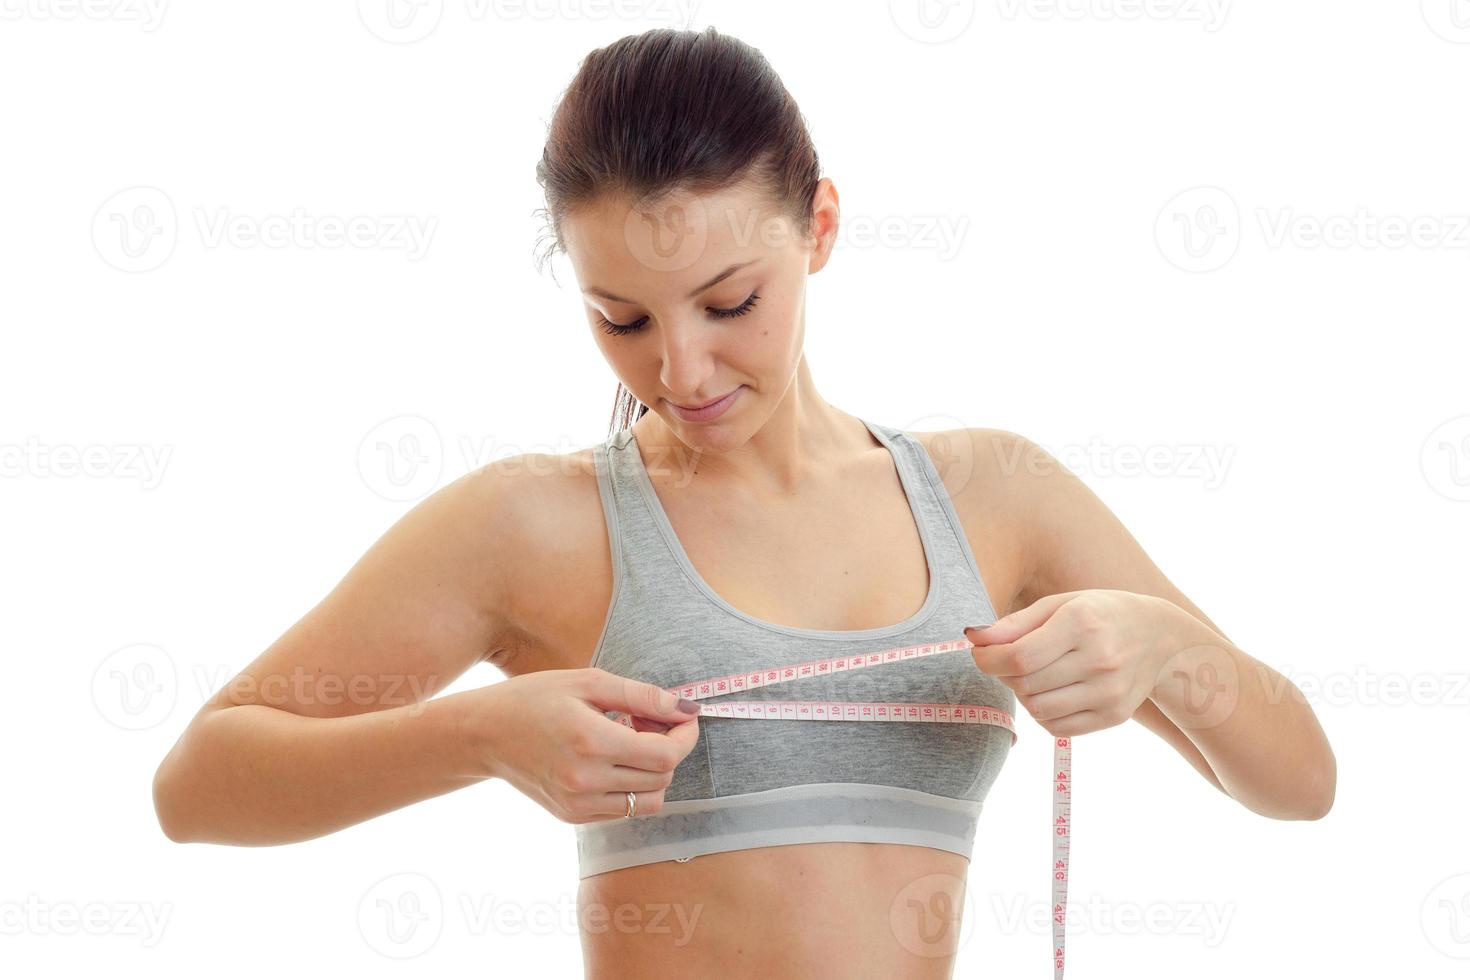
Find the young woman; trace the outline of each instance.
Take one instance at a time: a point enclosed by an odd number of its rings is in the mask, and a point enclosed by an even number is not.
[[[621,383],[611,438],[577,454],[522,456],[488,465],[433,494],[390,529],[323,600],[203,708],[158,770],[154,788],[161,825],[172,840],[261,845],[305,840],[486,778],[503,778],[578,831],[584,950],[590,976],[949,976],[979,810],[1012,744],[1004,724],[823,723],[745,708],[734,718],[699,713],[697,680],[734,678],[720,702],[918,704],[1010,715],[1018,703],[1055,737],[1072,736],[1135,720],[1164,738],[1206,779],[1255,812],[1281,819],[1316,819],[1330,809],[1336,779],[1332,751],[1305,700],[1267,697],[1287,681],[1233,645],[1162,573],[1092,492],[1021,435],[981,428],[915,434],[855,417],[823,400],[803,352],[806,280],[829,261],[839,223],[838,192],[823,176],[798,107],[757,50],[711,30],[631,35],[589,55],[558,106],[539,168],[554,240],[575,268],[594,342]],[[509,678],[479,689],[428,699],[479,660],[497,664]],[[668,906],[674,928],[616,928],[609,910]],[[947,652],[869,666],[866,655],[957,641]],[[802,663],[828,666],[764,692],[764,670]],[[635,419],[617,418],[625,389],[640,407]],[[348,697],[317,697],[328,679]]]

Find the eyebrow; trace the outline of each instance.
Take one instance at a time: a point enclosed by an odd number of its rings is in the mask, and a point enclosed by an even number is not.
[[[734,264],[724,270],[689,293],[687,297],[691,299],[727,278],[736,272],[757,261],[757,259],[752,259],[746,262]],[[583,292],[596,295],[608,300],[615,302],[637,305],[634,301],[626,299],[595,286],[584,290]]]

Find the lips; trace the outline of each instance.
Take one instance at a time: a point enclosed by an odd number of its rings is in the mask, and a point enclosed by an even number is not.
[[[734,390],[715,400],[696,407],[683,406],[670,402],[670,406],[676,415],[686,422],[701,422],[710,421],[724,414],[737,399],[739,394],[745,386],[741,385]]]
[[[675,405],[675,407],[687,412],[693,412],[708,408],[723,400],[733,393],[732,392],[703,404],[693,406]]]

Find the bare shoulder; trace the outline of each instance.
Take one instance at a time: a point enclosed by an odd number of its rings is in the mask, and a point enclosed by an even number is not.
[[[927,444],[934,446],[952,472],[944,479],[966,524],[974,549],[976,532],[993,535],[1002,547],[1001,565],[1014,572],[1014,608],[1023,608],[1043,596],[1089,589],[1113,589],[1163,597],[1220,631],[1161,571],[1127,527],[1084,480],[1040,445],[1014,432],[991,429],[968,429],[936,434]]]
[[[486,520],[493,524],[495,561],[503,573],[497,595],[500,617],[507,623],[512,638],[490,662],[510,676],[541,669],[583,667],[589,662],[612,591],[611,549],[598,486],[592,447],[568,453],[527,453],[490,463],[476,473],[491,475],[501,489],[486,501]]]
[[[997,428],[963,428],[939,431],[908,433],[925,447],[954,505],[999,617],[1021,606],[1022,592],[1028,579],[1026,536],[1031,510],[1037,502],[1026,475],[1032,469],[1038,447],[1017,433]]]

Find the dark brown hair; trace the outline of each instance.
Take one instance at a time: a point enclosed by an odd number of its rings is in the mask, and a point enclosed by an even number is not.
[[[810,234],[813,197],[820,179],[820,166],[804,117],[772,67],[757,49],[710,26],[701,31],[661,28],[623,37],[588,54],[557,104],[536,174],[546,197],[551,246],[537,268],[561,246],[561,223],[566,214],[609,193],[649,201],[675,191],[714,193],[747,179],[755,180],[792,219],[802,237]],[[619,382],[609,435],[640,419],[648,410]]]

